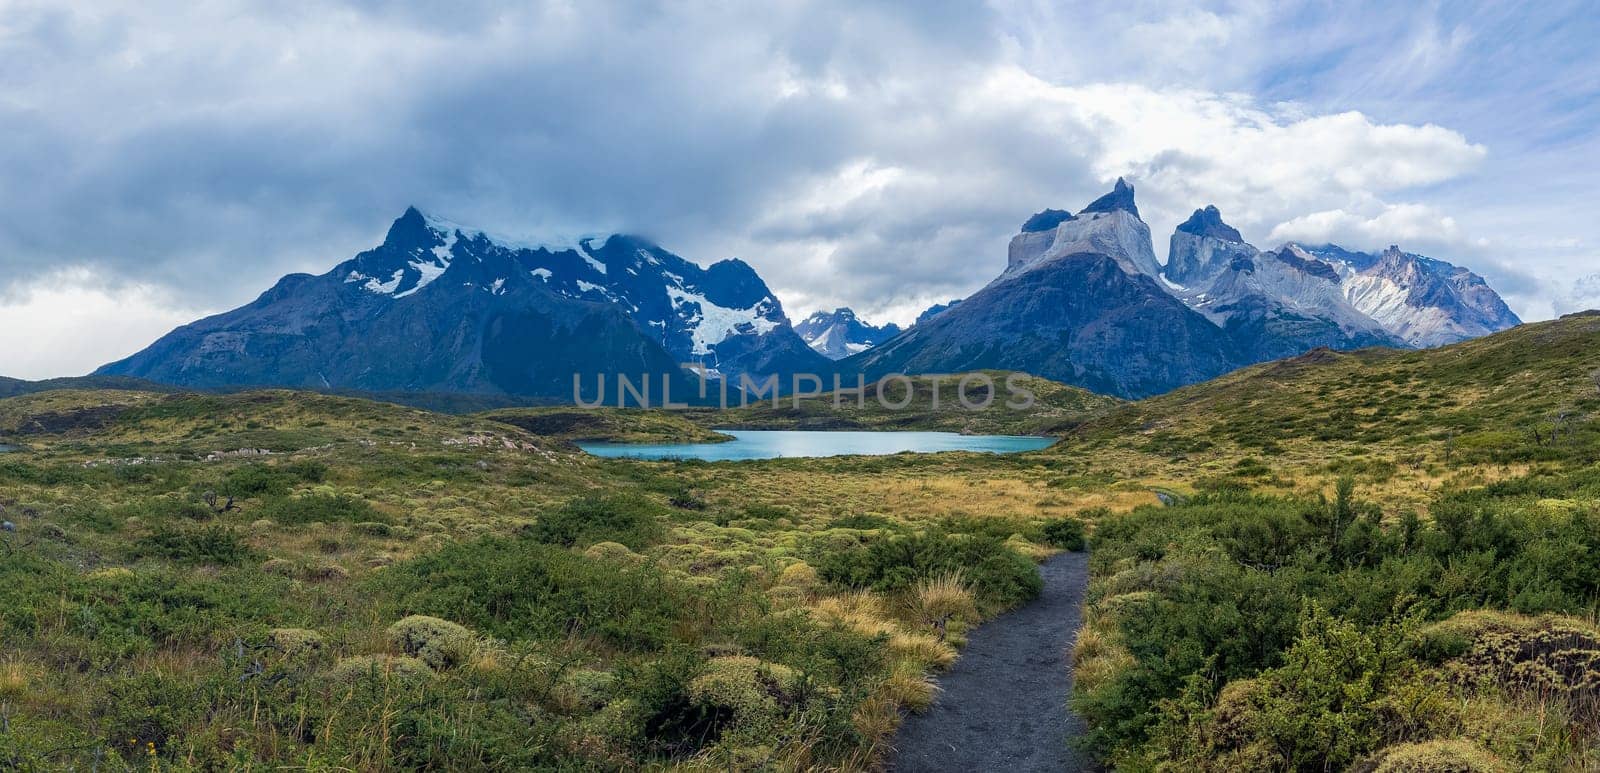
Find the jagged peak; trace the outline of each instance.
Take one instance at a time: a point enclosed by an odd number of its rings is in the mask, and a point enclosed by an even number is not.
[[[414,206],[408,206],[404,213],[393,222],[387,232],[384,240],[384,244],[401,246],[421,244],[432,241],[427,216]]]
[[[598,250],[610,237],[605,234],[591,232],[573,236],[562,235],[534,237],[514,236],[466,225],[451,219],[420,209],[414,205],[409,207],[392,225],[385,239],[385,244],[393,244],[398,240],[410,244],[440,240],[448,242],[457,235],[469,241],[480,239],[511,250],[581,251],[580,246]],[[647,243],[649,241],[638,237],[629,237]]]
[[[1204,208],[1195,210],[1188,220],[1178,226],[1177,231],[1204,237],[1210,237],[1243,244],[1241,233],[1223,221],[1218,208],[1214,205],[1209,205]]]
[[[1053,230],[1062,223],[1073,220],[1074,216],[1068,211],[1047,208],[1031,216],[1023,225],[1021,229],[1023,233],[1029,233]]]
[[[1078,214],[1109,212],[1120,210],[1128,211],[1138,219],[1139,215],[1135,202],[1135,191],[1133,186],[1127,183],[1123,177],[1118,177],[1111,192],[1095,200],[1082,210]]]
[[[1341,279],[1336,269],[1328,263],[1318,259],[1313,255],[1297,249],[1296,245],[1287,245],[1275,252],[1264,253],[1275,258],[1286,265],[1307,274],[1317,276],[1330,281],[1335,284],[1341,283]]]

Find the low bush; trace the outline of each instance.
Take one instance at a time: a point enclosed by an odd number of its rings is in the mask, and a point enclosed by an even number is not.
[[[1078,552],[1086,548],[1085,527],[1083,521],[1073,517],[1068,517],[1048,521],[1041,528],[1041,536],[1046,543],[1054,547],[1069,551]]]
[[[390,645],[402,653],[416,658],[436,670],[443,670],[462,664],[472,656],[476,645],[473,635],[467,628],[440,618],[421,615],[412,615],[393,624],[386,630]]]
[[[559,638],[567,635],[594,636],[614,646],[634,650],[659,648],[671,638],[673,627],[691,613],[683,589],[651,565],[629,565],[589,559],[564,549],[526,538],[489,538],[446,546],[430,555],[386,569],[376,581],[400,612],[448,617],[502,638]]]
[[[298,525],[316,522],[333,524],[340,523],[387,522],[391,520],[374,508],[365,500],[350,496],[327,494],[312,494],[298,497],[281,496],[268,499],[252,515],[258,519],[268,519],[283,525]]]
[[[190,527],[158,526],[153,532],[138,539],[132,547],[132,557],[136,559],[154,557],[171,559],[188,563],[203,563],[223,565],[235,565],[255,557],[254,553],[232,529],[222,526]]]
[[[1006,546],[1003,539],[990,535],[954,535],[941,532],[930,533],[879,537],[861,546],[825,552],[814,561],[819,575],[823,580],[838,586],[894,593],[913,589],[918,582],[955,573],[962,573],[981,603],[997,609],[1009,608],[1035,597],[1044,586],[1035,564]]]
[[[666,511],[655,503],[639,495],[625,494],[611,496],[578,498],[557,509],[541,514],[537,522],[526,530],[527,536],[539,542],[568,547],[586,547],[598,542],[615,542],[637,550],[658,542],[666,532],[662,522]]]

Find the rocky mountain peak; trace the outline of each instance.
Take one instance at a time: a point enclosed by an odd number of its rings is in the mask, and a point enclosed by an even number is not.
[[[1074,216],[1068,211],[1048,208],[1031,216],[1023,225],[1021,231],[1025,233],[1034,233],[1054,230],[1060,223],[1073,220]]]
[[[1097,199],[1075,217],[1057,210],[1045,210],[1029,219],[1009,244],[1007,268],[997,282],[1061,259],[1083,254],[1095,254],[1110,257],[1127,273],[1148,275],[1151,279],[1160,275],[1161,266],[1155,257],[1148,227],[1140,220],[1134,203],[1132,187],[1120,178],[1112,192]]]
[[[1204,208],[1195,210],[1188,220],[1178,226],[1177,231],[1193,234],[1197,236],[1213,238],[1234,242],[1244,242],[1240,232],[1223,221],[1218,208],[1213,204]]]
[[[1136,206],[1134,187],[1126,182],[1124,178],[1118,177],[1112,191],[1095,200],[1079,212],[1079,216],[1089,213],[1107,213],[1121,210],[1129,212],[1136,218],[1140,217]]]
[[[795,330],[812,349],[826,357],[836,360],[860,353],[899,334],[902,330],[893,323],[876,326],[859,319],[854,311],[847,307],[840,307],[831,312],[817,311],[795,326]]]

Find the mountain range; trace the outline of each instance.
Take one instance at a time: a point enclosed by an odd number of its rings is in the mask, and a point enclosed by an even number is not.
[[[1265,253],[1245,241],[1214,206],[1199,209],[1172,234],[1167,263],[1156,260],[1150,229],[1140,218],[1133,187],[1120,178],[1111,191],[1076,213],[1048,208],[1028,218],[1010,242],[1004,271],[973,296],[928,308],[910,328],[869,325],[845,308],[816,313],[792,327],[779,301],[753,268],[734,258],[703,267],[637,235],[615,234],[540,243],[498,237],[410,208],[393,223],[382,243],[317,276],[290,274],[250,304],[179,328],[127,359],[102,366],[95,375],[131,376],[186,387],[286,386],[335,391],[460,393],[564,400],[573,397],[574,374],[656,374],[649,394],[687,395],[700,386],[680,365],[691,363],[716,378],[829,374],[948,373],[985,369],[1022,371],[1123,398],[1166,392],[1240,367],[1317,348],[1428,347],[1480,336],[1521,322],[1481,277],[1461,267],[1392,247],[1378,254],[1290,242]]]
[[[1214,206],[1198,210],[1172,234],[1167,264],[1157,262],[1148,226],[1140,219],[1133,187],[1120,178],[1112,190],[1077,213],[1049,208],[1030,217],[1010,243],[1005,271],[972,297],[919,323],[903,334],[840,364],[873,375],[896,372],[956,372],[983,368],[1020,370],[1121,397],[1145,397],[1204,380],[1249,364],[1295,355],[1320,347],[1345,350],[1373,346],[1406,347],[1442,345],[1514,326],[1521,322],[1479,275],[1447,263],[1391,248],[1380,255],[1290,243],[1266,253],[1245,242]]]
[[[331,390],[459,392],[571,398],[574,374],[675,374],[674,391],[679,396],[698,386],[679,365],[692,362],[719,376],[829,370],[830,362],[807,346],[792,329],[777,298],[748,264],[732,258],[704,268],[640,237],[618,234],[544,245],[499,238],[409,209],[392,224],[383,243],[317,276],[290,274],[249,305],[181,327],[129,358],[103,366],[97,375],[126,375],[194,387],[276,385]]]

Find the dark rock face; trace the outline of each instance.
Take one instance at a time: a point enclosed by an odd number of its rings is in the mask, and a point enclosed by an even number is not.
[[[916,326],[898,338],[840,364],[844,372],[859,368],[872,378],[887,373],[947,373],[989,368],[1019,370],[1108,394],[1140,398],[1213,377],[1232,369],[1239,358],[1223,331],[1161,289],[1151,277],[1127,274],[1113,258],[1084,252],[989,286],[960,304]]]
[[[828,363],[795,335],[776,300],[748,264],[730,259],[704,269],[641,238],[621,235],[550,246],[505,242],[409,210],[395,222],[384,242],[320,276],[290,275],[245,307],[179,328],[136,355],[100,368],[100,374],[130,375],[190,387],[284,386],[331,390],[465,392],[571,399],[573,373],[585,374],[592,397],[595,373],[655,374],[657,394],[662,374],[672,374],[675,400],[693,383],[678,363],[697,362],[726,376],[824,370]]]
[[[1199,236],[1240,243],[1244,241],[1240,233],[1234,228],[1224,223],[1217,207],[1209,204],[1206,208],[1196,210],[1189,219],[1177,227],[1178,231]]]
[[[1303,258],[1289,250],[1285,249],[1265,254],[1282,262],[1297,270],[1336,284],[1341,281],[1336,269],[1330,264],[1320,261]]]
[[[795,332],[814,350],[832,360],[838,360],[866,350],[899,334],[902,330],[892,322],[881,326],[874,326],[860,320],[850,308],[840,308],[830,312],[816,312],[795,326]]]
[[[1112,191],[1090,203],[1079,213],[1111,212],[1120,210],[1132,213],[1136,217],[1140,217],[1134,199],[1134,190],[1123,178],[1119,177],[1116,182]]]
[[[961,303],[963,299],[953,299],[945,304],[936,304],[932,306],[920,313],[913,324],[920,325],[929,319]]]
[[[1046,209],[1028,218],[1023,225],[1021,229],[1023,233],[1032,233],[1053,230],[1061,223],[1075,219],[1069,211],[1050,209]]]

